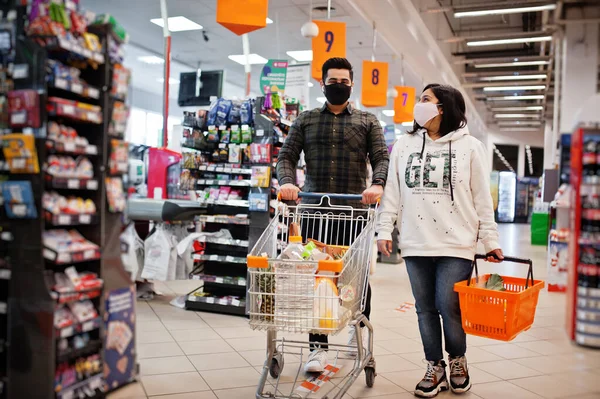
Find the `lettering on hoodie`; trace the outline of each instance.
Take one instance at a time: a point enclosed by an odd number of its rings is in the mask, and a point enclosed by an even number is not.
[[[424,158],[425,160],[423,164],[420,158],[420,152],[414,152],[409,155],[405,169],[405,182],[407,186],[412,189],[419,188],[419,193],[440,194],[440,190],[432,190],[438,188],[441,183],[444,191],[449,190],[450,186],[449,182],[450,178],[450,158],[448,150],[438,150],[425,153]],[[444,158],[443,172],[441,181],[434,181],[433,176],[438,167],[440,158]],[[453,184],[455,181],[457,172],[456,159],[456,151],[452,151],[453,165]]]

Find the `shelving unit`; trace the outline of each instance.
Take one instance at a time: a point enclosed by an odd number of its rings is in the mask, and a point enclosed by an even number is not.
[[[4,218],[4,205],[2,216],[14,237],[12,263],[20,266],[12,269],[10,284],[11,297],[8,339],[10,343],[7,362],[8,399],[36,398],[105,398],[106,393],[137,378],[134,338],[129,341],[121,355],[129,361],[119,380],[111,375],[116,368],[108,325],[119,313],[111,307],[111,301],[118,296],[123,305],[127,305],[125,294],[132,291],[130,281],[121,264],[119,239],[122,214],[110,212],[106,179],[112,177],[110,170],[113,151],[109,134],[114,104],[111,94],[113,65],[108,48],[111,26],[88,26],[88,31],[97,35],[104,50],[100,53],[86,49],[63,38],[44,36],[25,37],[23,23],[26,19],[26,7],[17,7],[18,33],[15,67],[21,73],[15,80],[15,90],[27,90],[36,98],[35,107],[11,111],[12,132],[34,137],[39,173],[9,173],[8,182],[25,182],[31,187],[32,197],[26,207],[35,209],[35,215],[16,214],[11,218]],[[73,196],[91,200],[95,213],[69,214],[50,212],[43,196],[51,190],[66,197]],[[49,157],[56,154],[62,156],[87,157],[94,177],[51,174]],[[55,289],[55,273],[64,272],[73,265],[79,273],[95,273],[103,283],[93,288],[76,287],[69,291]],[[50,246],[44,239],[48,233],[74,229],[95,246],[67,251]],[[61,306],[83,305],[82,301],[91,301],[97,315],[89,319],[76,319],[69,325],[55,326],[55,318]],[[49,127],[53,122],[73,128],[88,143],[81,145],[57,141],[49,137]],[[55,379],[64,365],[71,366],[90,355],[86,370],[78,380],[62,385]],[[81,70],[81,81],[66,81],[49,74],[48,60],[54,60]],[[134,302],[135,295],[131,292],[131,306],[127,308],[133,337],[135,314]],[[89,341],[82,347],[71,346],[66,340],[84,336]],[[76,12],[77,3],[69,2],[66,12]]]
[[[580,129],[573,132],[571,146],[571,162],[570,175],[572,190],[570,219],[569,268],[569,280],[567,292],[567,327],[570,338],[580,345],[596,348],[600,348],[600,265],[600,195],[600,165],[597,161],[597,155],[600,144],[600,129]]]

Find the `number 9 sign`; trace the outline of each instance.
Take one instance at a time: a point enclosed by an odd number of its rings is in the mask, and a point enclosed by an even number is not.
[[[342,22],[320,21],[315,20],[314,23],[318,25],[319,31],[318,35],[312,39],[312,49],[313,53],[312,68],[312,77],[316,80],[322,80],[322,65],[327,59],[335,57],[346,57],[346,24]]]
[[[382,62],[363,61],[361,88],[361,102],[366,107],[372,107],[387,106],[388,75],[388,63]]]

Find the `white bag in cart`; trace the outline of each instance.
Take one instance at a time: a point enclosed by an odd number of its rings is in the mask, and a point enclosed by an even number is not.
[[[175,276],[175,272],[177,256],[173,239],[173,234],[167,230],[165,225],[158,224],[155,232],[146,239],[145,244],[145,254],[144,267],[141,276],[144,279],[162,281],[168,281],[171,274],[173,280]]]
[[[137,280],[142,270],[144,259],[144,243],[138,235],[134,224],[130,223],[120,236],[120,240],[124,248],[124,250],[121,255],[122,260],[125,270],[131,274],[132,281]]]

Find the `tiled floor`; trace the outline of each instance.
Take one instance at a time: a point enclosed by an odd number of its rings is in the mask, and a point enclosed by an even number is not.
[[[198,282],[179,281],[157,286],[167,295],[151,302],[138,302],[137,338],[141,377],[139,383],[132,384],[110,395],[110,399],[166,398],[177,399],[245,399],[254,398],[260,367],[264,361],[265,334],[251,330],[243,318],[185,311],[168,305],[175,295],[190,291]],[[600,398],[600,351],[585,350],[569,343],[564,334],[565,295],[542,292],[534,326],[511,342],[506,343],[469,336],[468,358],[474,387],[463,397],[489,399],[568,398],[589,399]],[[424,372],[422,349],[414,310],[402,313],[393,310],[403,302],[413,301],[404,265],[379,265],[372,279],[373,293],[373,321],[375,328],[375,351],[378,375],[373,388],[367,388],[361,375],[345,397],[356,398],[408,399]],[[545,279],[546,248],[529,246],[529,227],[522,225],[500,225],[503,249],[506,254],[532,258],[535,266],[535,278]],[[522,265],[483,266],[484,273],[492,269],[506,275],[524,276],[526,271]],[[289,374],[293,376],[298,359],[288,358],[281,381]],[[453,394],[443,393],[439,398],[450,398]],[[344,334],[337,340],[346,340]]]

